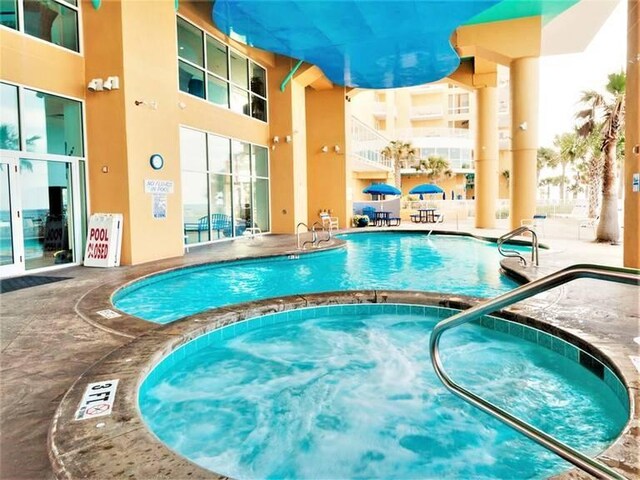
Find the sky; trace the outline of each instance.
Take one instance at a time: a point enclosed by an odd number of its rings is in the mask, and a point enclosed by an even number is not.
[[[540,61],[540,88],[539,133],[538,141],[540,146],[552,146],[554,135],[571,131],[575,123],[575,113],[580,110],[579,99],[583,90],[595,90],[604,93],[608,74],[618,72],[626,65],[626,0],[620,0],[620,2],[583,53],[542,57]]]

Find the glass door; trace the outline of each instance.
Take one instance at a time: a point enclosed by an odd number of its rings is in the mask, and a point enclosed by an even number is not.
[[[71,167],[71,163],[33,159],[20,159],[20,173],[23,241],[25,257],[25,268],[29,270],[74,262],[74,225]]]
[[[0,277],[5,277],[21,273],[24,269],[24,253],[22,248],[21,215],[19,205],[19,196],[17,190],[18,167],[15,159],[0,157]]]

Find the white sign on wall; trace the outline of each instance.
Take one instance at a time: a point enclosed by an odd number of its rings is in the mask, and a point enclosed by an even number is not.
[[[90,267],[108,267],[119,266],[121,249],[123,217],[122,214],[103,214],[97,213],[90,216],[84,261],[84,265]]]
[[[174,182],[170,180],[159,180],[145,179],[144,181],[145,193],[158,194],[172,194],[174,190]]]
[[[76,412],[75,419],[80,420],[88,419],[111,414],[116,394],[117,387],[119,379],[93,383],[88,385],[86,389],[79,407]]]

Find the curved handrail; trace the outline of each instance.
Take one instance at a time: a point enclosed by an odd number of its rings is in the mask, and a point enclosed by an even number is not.
[[[454,382],[445,372],[439,354],[439,343],[441,335],[447,330],[465,323],[478,319],[483,316],[552,288],[580,278],[591,278],[633,285],[640,285],[640,270],[584,264],[569,267],[520,287],[489,301],[485,302],[439,322],[434,328],[430,338],[429,349],[435,372],[446,388],[473,405],[494,417],[583,470],[598,478],[623,480],[626,478],[614,470],[600,462],[587,456],[477,395]]]
[[[318,247],[321,243],[326,242],[330,242],[332,238],[331,229],[326,229],[324,225],[317,221],[312,224],[312,229],[314,232],[316,226],[320,227],[321,231],[325,231],[328,232],[328,237],[324,239],[319,239],[321,238],[316,237],[316,247]]]
[[[301,222],[296,226],[297,248],[299,250],[304,250],[305,245],[309,243],[315,244],[317,240],[317,234],[314,230],[309,228],[308,224]],[[312,235],[312,239],[304,241],[301,245],[300,240],[300,233],[299,228],[303,225],[306,229],[306,233],[311,231]]]
[[[506,250],[502,248],[502,245],[509,239],[527,232],[531,233],[532,239],[531,246],[532,244],[532,256],[531,260],[537,267],[539,264],[539,247],[537,234],[534,230],[527,226],[521,226],[499,237],[497,241],[498,250],[501,255],[505,257],[512,257],[519,258],[525,267],[528,261],[516,250]]]

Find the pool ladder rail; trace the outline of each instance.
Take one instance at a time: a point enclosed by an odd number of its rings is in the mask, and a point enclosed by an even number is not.
[[[501,255],[505,257],[510,257],[519,258],[523,266],[527,267],[527,260],[518,251],[509,249],[504,249],[503,244],[508,240],[525,233],[531,233],[531,245],[532,249],[531,256],[531,261],[535,266],[539,266],[539,251],[538,236],[534,230],[527,226],[521,226],[505,234],[498,238],[497,243],[498,250]]]
[[[438,377],[449,390],[469,403],[501,421],[574,465],[597,478],[623,480],[627,479],[605,464],[578,451],[461,386],[453,381],[444,370],[439,351],[440,336],[447,330],[472,321],[523,300],[576,279],[589,278],[631,285],[640,286],[640,270],[585,264],[577,264],[519,287],[507,293],[452,316],[436,324],[430,337],[429,346],[432,363]]]
[[[313,223],[310,228],[305,222],[301,222],[296,226],[297,248],[299,250],[306,250],[306,245],[311,244],[313,248],[318,248],[321,243],[326,242],[330,242],[332,238],[332,234],[330,229],[326,229],[323,225],[318,222]],[[305,240],[301,242],[302,236],[300,235],[311,232],[311,240]],[[320,238],[318,235],[318,231],[323,231],[328,233],[327,238]],[[306,230],[300,232],[300,227],[304,227]],[[320,230],[316,230],[316,226],[320,228]]]

